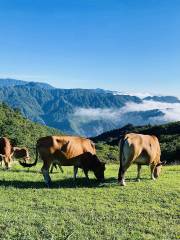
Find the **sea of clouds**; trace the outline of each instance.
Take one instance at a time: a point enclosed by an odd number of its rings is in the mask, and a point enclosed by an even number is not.
[[[119,109],[115,108],[108,108],[104,109],[100,108],[79,108],[75,109],[73,116],[74,117],[80,121],[85,122],[90,122],[96,120],[109,120],[117,122],[117,123],[122,121],[121,120],[127,113],[140,112],[144,112],[154,110],[158,110],[163,113],[161,116],[155,116],[148,120],[152,120],[152,123],[158,122],[158,123],[162,122],[163,123],[165,122],[180,121],[180,103],[168,103],[153,101],[149,101],[145,100],[140,103],[129,102],[123,107]]]

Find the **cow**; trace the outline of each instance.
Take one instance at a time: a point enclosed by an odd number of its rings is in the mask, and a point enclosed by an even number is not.
[[[13,157],[17,159],[24,159],[24,161],[26,161],[30,159],[29,152],[27,148],[25,147],[19,148],[21,147],[13,147]]]
[[[38,160],[38,154],[41,158],[43,160],[42,173],[44,177],[45,183],[50,188],[51,180],[49,173],[49,169],[52,163],[60,163],[61,166],[74,166],[74,175],[76,175],[78,168],[82,168],[87,178],[89,171],[93,171],[96,178],[100,181],[104,180],[105,164],[99,161],[96,155],[96,151],[94,143],[88,139],[76,136],[46,136],[48,137],[43,137],[38,140],[36,146],[36,158],[34,163],[19,162],[23,167],[31,167],[36,165]]]
[[[0,159],[1,165],[5,165],[5,169],[9,169],[10,168],[13,161],[13,157],[14,157],[18,159],[24,158],[24,161],[29,160],[29,154],[28,149],[24,147],[22,148],[16,147],[12,147],[12,146],[9,139],[5,137],[1,137],[0,140]]]
[[[12,154],[13,156],[12,147],[9,139],[5,137],[1,137],[0,140],[0,159],[3,166],[4,164],[5,168],[5,169],[9,169],[10,165],[11,167],[12,159]]]
[[[140,174],[141,166],[144,165],[150,165],[151,173],[151,179],[155,180],[155,179],[159,177],[163,163],[160,161],[161,151],[159,142],[156,136],[147,135],[132,133],[128,133],[130,134],[125,134],[122,138],[119,143],[119,147],[120,155],[119,153],[120,166],[118,176],[118,181],[120,185],[125,186],[125,173],[132,163],[138,164],[137,165],[137,181],[140,181]]]

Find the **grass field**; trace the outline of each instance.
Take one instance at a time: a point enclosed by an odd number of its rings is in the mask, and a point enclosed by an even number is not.
[[[135,166],[131,167],[127,173],[127,187],[118,187],[117,180],[118,165],[107,165],[106,176],[105,183],[98,185],[95,180],[93,174],[90,175],[90,182],[85,181],[83,174],[80,169],[78,181],[74,183],[72,177],[72,167],[64,168],[64,174],[57,172],[51,175],[53,182],[52,189],[45,189],[42,175],[38,172],[41,166],[39,163],[36,168],[31,168],[29,172],[21,167],[16,165],[11,171],[6,171],[0,170],[0,239],[18,239],[22,240],[37,239],[67,239],[71,240],[100,239],[146,239],[180,239],[180,232],[178,232],[178,219],[180,184],[180,166],[166,166],[158,180],[154,182],[149,178],[149,170],[147,166],[142,169],[142,182],[135,182],[136,171]]]

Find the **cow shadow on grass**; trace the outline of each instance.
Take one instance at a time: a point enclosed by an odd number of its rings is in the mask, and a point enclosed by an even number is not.
[[[98,188],[107,187],[118,184],[116,178],[109,178],[104,181],[105,182],[99,183],[96,179],[92,179],[88,180],[84,178],[79,178],[75,181],[71,178],[67,178],[69,179],[64,179],[52,181],[50,189],[67,188]],[[4,187],[6,188],[11,187],[21,189],[41,189],[46,188],[45,184],[42,179],[42,181],[30,181],[12,180],[0,180],[0,187]]]
[[[106,188],[116,186],[118,185],[117,176],[113,177],[105,178],[104,182],[100,183],[95,179],[91,179],[87,180],[87,179],[83,177],[78,177],[75,182],[72,178],[67,178],[56,180],[52,180],[51,189],[66,188]],[[25,181],[14,179],[16,180],[10,180],[0,179],[0,187],[4,187],[6,188],[10,187],[22,189],[40,189],[47,188],[44,183],[43,178],[43,176],[41,181]],[[35,173],[40,174],[40,171],[30,169],[26,170],[22,169],[10,169],[12,170],[8,170],[8,171],[16,173],[22,172],[31,173]],[[136,178],[130,178],[126,177],[126,182],[136,182]],[[149,178],[141,177],[141,181],[146,181],[151,179]],[[3,170],[1,169],[1,171],[5,171]],[[55,173],[52,174],[56,174],[56,171]]]
[[[5,171],[8,171],[16,173],[24,172],[27,173],[38,173],[38,171],[37,170],[29,169],[12,169],[8,170]],[[40,171],[39,172],[40,174]]]
[[[107,178],[104,182],[100,183],[95,179],[92,179],[88,180],[84,178],[79,178],[75,181],[71,178],[58,180],[52,181],[52,183],[50,189],[59,189],[64,188],[62,189],[68,188],[66,189],[75,188],[73,189],[82,188],[102,188],[115,187],[120,184],[118,184],[117,178],[113,177],[109,177],[111,178]],[[8,180],[0,180],[0,187],[4,187],[6,188],[11,187],[21,189],[43,189],[47,188],[44,183],[42,179],[42,181],[32,181]],[[128,178],[127,177],[126,182],[136,182],[136,179],[134,178]],[[143,178],[140,180],[145,181],[151,180],[148,178]]]

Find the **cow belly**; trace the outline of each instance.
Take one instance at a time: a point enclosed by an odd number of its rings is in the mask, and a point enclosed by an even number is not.
[[[80,166],[80,160],[72,158],[73,159],[55,159],[54,158],[53,163],[60,164],[62,166]]]
[[[147,156],[140,156],[136,159],[135,159],[133,163],[143,165],[148,165],[149,164],[149,160],[148,160]]]

